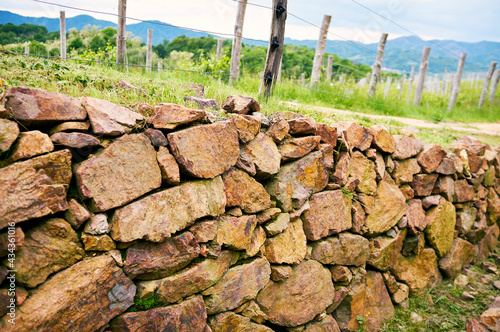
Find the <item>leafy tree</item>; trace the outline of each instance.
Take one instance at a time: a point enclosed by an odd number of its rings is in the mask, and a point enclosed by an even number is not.
[[[60,56],[60,52],[59,48],[53,48],[49,51],[49,55],[51,56],[58,57]]]
[[[29,44],[30,54],[43,55],[47,55],[48,53],[46,47],[46,46],[35,40]]]
[[[96,52],[102,49],[103,50],[104,50],[106,46],[106,42],[98,35],[97,35],[93,37],[88,46],[89,49],[95,52]]]
[[[165,39],[164,39],[162,43],[158,45],[152,47],[154,52],[158,55],[158,57],[163,59],[168,57],[167,51],[167,47],[169,43],[169,41]]]
[[[83,41],[78,37],[77,38],[72,40],[71,43],[67,46],[67,50],[68,54],[72,50],[78,51],[83,49],[84,47]]]

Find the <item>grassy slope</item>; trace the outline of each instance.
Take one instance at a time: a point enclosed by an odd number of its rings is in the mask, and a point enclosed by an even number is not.
[[[133,108],[139,103],[148,103],[154,106],[162,101],[186,105],[183,98],[193,94],[185,82],[204,83],[206,98],[215,98],[220,105],[230,94],[242,94],[258,98],[259,79],[244,77],[234,86],[230,86],[208,75],[186,72],[172,71],[154,72],[148,75],[141,69],[131,68],[129,72],[119,72],[112,68],[95,65],[91,66],[56,60],[47,60],[40,58],[0,54],[0,76],[3,88],[20,85],[67,94],[74,97],[87,96],[106,99],[117,104]],[[294,101],[304,104],[316,105],[367,113],[386,114],[427,119],[437,114],[441,106],[425,106],[432,97],[424,95],[423,107],[417,108],[406,106],[404,94],[402,99],[398,99],[394,90],[395,97],[384,101],[379,96],[371,100],[376,103],[384,102],[396,108],[388,108],[309,90],[291,84],[278,84],[274,96],[266,103],[262,103],[263,112],[269,114],[277,111],[296,110],[282,104],[281,100]],[[367,126],[381,123],[387,126],[392,134],[399,134],[405,125],[394,120],[376,121],[364,116],[326,115],[306,108],[297,110],[322,122],[353,120]],[[495,105],[491,105],[483,111],[474,110],[472,106],[460,107],[453,113],[456,120],[467,122],[484,122],[500,120],[500,112],[495,111]],[[441,130],[423,129],[420,133],[415,134],[416,138],[426,142],[439,144],[444,146],[467,133],[450,130]],[[500,137],[485,136],[480,138],[485,142],[494,145],[500,144]],[[123,79],[140,89],[123,89],[118,85]],[[365,99],[362,92],[353,88],[350,97]],[[465,100],[468,95],[463,93],[462,105],[473,105]],[[337,87],[331,87],[324,84],[320,89],[329,89],[333,91]],[[343,90],[336,92],[349,93],[350,89],[348,84]],[[442,111],[440,117],[449,119],[446,111]]]

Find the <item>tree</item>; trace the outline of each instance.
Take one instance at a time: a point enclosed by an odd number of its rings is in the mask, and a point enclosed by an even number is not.
[[[68,53],[72,51],[70,50],[74,50],[78,51],[84,48],[84,45],[82,40],[78,37],[77,38],[72,40],[71,42],[67,47],[67,51]]]
[[[41,55],[46,55],[48,54],[47,50],[45,46],[39,42],[34,40],[29,45],[30,50],[30,54]]]
[[[100,50],[104,50],[106,47],[106,43],[99,35],[95,35],[97,36],[94,36],[88,46],[89,49],[95,52],[97,52]]]
[[[162,43],[156,46],[153,46],[153,50],[158,56],[160,58],[164,59],[168,57],[167,50],[168,49],[166,49],[169,43],[169,41],[165,39],[164,39]]]
[[[58,57],[60,56],[60,52],[59,48],[53,48],[49,51],[49,55],[51,56]]]

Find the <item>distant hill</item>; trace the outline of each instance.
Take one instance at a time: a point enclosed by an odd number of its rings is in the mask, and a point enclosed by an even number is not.
[[[387,42],[383,67],[409,72],[412,63],[416,64],[417,72],[424,46],[431,46],[431,57],[429,63],[429,73],[443,73],[445,68],[455,72],[458,62],[458,55],[463,52],[467,54],[465,72],[472,72],[487,71],[491,61],[500,61],[500,43],[484,41],[476,43],[471,43],[448,40],[438,40],[426,41],[414,36],[395,38]],[[127,30],[140,37],[145,41],[147,37],[147,29],[153,29],[153,44],[157,45],[165,39],[171,41],[182,34],[190,37],[198,37],[207,36],[208,34],[170,26],[159,21],[153,21],[160,24],[154,24],[146,22],[134,23],[128,21]],[[326,52],[336,54],[341,58],[347,58],[366,65],[372,65],[376,57],[377,44],[363,44],[351,41],[328,40],[326,47]],[[24,23],[30,23],[44,26],[50,31],[59,31],[59,18],[28,17],[12,13],[8,11],[0,11],[0,24],[10,23],[18,25]],[[80,30],[87,25],[94,25],[101,28],[110,27],[117,28],[115,23],[96,19],[88,15],[79,15],[66,19],[67,29],[74,28]],[[286,38],[285,43],[315,48],[317,42],[313,40],[297,40]],[[264,45],[249,40],[248,44]]]

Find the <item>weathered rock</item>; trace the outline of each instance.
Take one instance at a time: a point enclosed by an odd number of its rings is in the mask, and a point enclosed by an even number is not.
[[[228,270],[231,265],[238,257],[238,253],[229,251],[222,251],[216,259],[206,259],[172,275],[160,280],[156,292],[159,302],[164,303],[175,303],[182,299],[191,295],[202,291],[216,284],[220,279]]]
[[[417,234],[424,230],[426,226],[426,217],[425,212],[422,206],[422,201],[418,199],[411,199],[407,202],[406,209],[406,213],[407,217],[408,225],[414,234]]]
[[[351,282],[353,275],[352,277],[352,273],[347,266],[335,265],[329,268],[330,271],[332,275],[332,279],[335,283],[339,283],[343,285],[347,285]]]
[[[116,210],[110,223],[111,227],[111,236],[115,241],[128,242],[138,239],[145,239],[149,241],[160,242],[172,234],[185,228],[191,224],[197,219],[207,216],[217,216],[224,213],[226,203],[223,182],[219,176],[214,179],[189,182],[180,185],[151,195]]]
[[[488,328],[482,324],[482,323],[475,319],[469,318],[466,322],[466,332],[488,332]]]
[[[39,131],[35,130],[35,131],[24,132],[20,133],[16,144],[13,146],[11,154],[9,158],[10,161],[15,161],[29,158],[46,153],[50,152],[54,150],[54,146],[48,135]]]
[[[223,245],[239,250],[246,250],[250,246],[253,233],[257,224],[257,218],[253,215],[247,215],[249,216],[233,217],[223,216],[219,218],[217,234],[217,243]]]
[[[484,155],[486,149],[486,145],[476,138],[466,135],[451,143],[450,148],[458,150],[466,149],[470,151],[472,153],[476,155],[480,156]]]
[[[465,234],[469,232],[472,228],[475,222],[478,210],[470,204],[465,204],[462,208],[457,210],[456,217],[456,228],[461,234]]]
[[[346,121],[341,121],[333,124],[333,126],[337,128],[338,137],[343,139],[348,149],[356,148],[363,151],[369,148],[371,144],[373,139],[373,135],[371,131],[367,128],[363,127],[358,124],[354,122]]]
[[[416,158],[411,158],[404,160],[399,160],[394,162],[395,166],[394,171],[392,174],[396,184],[400,185],[404,183],[412,183],[414,174],[420,173],[421,169],[418,163]]]
[[[328,182],[328,175],[331,164],[330,162],[333,157],[333,150],[330,146],[326,146],[330,148],[324,148],[319,151],[313,152],[298,160],[285,165],[280,169],[278,174],[266,184],[266,189],[273,199],[277,200],[278,206],[282,208],[284,212],[289,212],[294,208],[299,209],[311,195],[324,189]]]
[[[245,303],[241,306],[235,310],[235,312],[240,313],[245,317],[246,317],[260,324],[264,323],[267,319],[267,315],[264,314],[260,308],[257,303],[253,300],[250,301],[246,303]]]
[[[89,130],[91,124],[87,121],[83,122],[77,122],[71,121],[69,122],[64,122],[53,127],[49,130],[49,135],[52,135],[56,133],[68,131],[85,131]]]
[[[4,331],[67,331],[72,330],[93,332],[104,326],[114,317],[127,310],[133,303],[136,287],[115,264],[111,257],[103,255],[80,262],[62,271],[55,275],[31,293],[22,306],[16,308],[16,324],[14,325],[8,322],[9,316],[4,316],[0,321],[0,328]],[[79,304],[75,311],[75,303]]]
[[[287,213],[281,213],[275,218],[273,218],[273,220],[267,223],[263,226],[263,228],[268,236],[273,236],[278,234],[281,233],[288,228],[290,220],[290,215]]]
[[[365,157],[360,151],[356,151],[352,153],[351,159],[351,163],[349,171],[349,175],[355,179],[359,179],[359,183],[357,187],[357,191],[369,195],[374,195],[377,189],[376,175],[374,162]]]
[[[424,144],[414,138],[402,135],[394,135],[395,143],[395,152],[391,155],[393,159],[398,159],[398,160],[411,158],[411,157],[415,156],[423,150]]]
[[[419,255],[413,256],[404,256],[400,254],[395,264],[390,269],[391,273],[399,280],[407,284],[410,288],[411,294],[420,294],[427,289],[428,289],[440,282],[441,278],[437,265],[437,256],[432,248],[425,248]]]
[[[438,174],[433,173],[435,174],[419,174],[415,175],[411,184],[411,186],[414,190],[415,194],[415,196],[428,196],[432,194],[433,189],[438,177]]]
[[[447,176],[443,177],[439,177],[439,179],[436,183],[434,188],[433,193],[442,195],[443,197],[452,202],[453,202],[454,197],[455,193],[455,182],[450,176]]]
[[[335,236],[329,237],[325,239],[315,242],[309,244],[312,246],[311,258],[324,264],[339,265],[350,265],[361,266],[365,264],[369,258],[370,254],[370,242],[362,236],[345,232]]]
[[[417,159],[424,172],[431,173],[435,171],[438,167],[442,161],[444,157],[446,157],[447,153],[445,149],[438,145],[434,144],[430,144],[425,146],[422,152],[420,152]]]
[[[258,133],[260,129],[261,123],[260,119],[247,115],[242,115],[234,114],[231,116],[231,120],[235,125],[238,132],[239,140],[243,143],[247,143],[255,138]]]
[[[288,120],[289,128],[289,132],[291,135],[298,136],[311,135],[315,135],[316,131],[316,127],[317,125],[315,120],[311,118],[296,118],[294,119]]]
[[[79,203],[75,199],[71,199],[68,203],[68,209],[65,213],[65,218],[70,224],[74,229],[78,229],[83,223],[91,217],[90,213],[88,212],[86,208]]]
[[[471,262],[474,258],[476,249],[474,245],[460,238],[454,238],[452,246],[450,250],[444,257],[439,260],[439,267],[445,276],[451,279],[453,279],[460,273],[463,268]]]
[[[435,172],[445,175],[452,175],[458,172],[459,173],[463,172],[463,164],[461,160],[455,154],[449,153],[448,153],[445,158],[444,158],[436,169]]]
[[[83,233],[81,237],[81,241],[83,242],[85,251],[108,251],[116,249],[116,245],[112,239],[107,235],[90,235]]]
[[[248,257],[252,257],[256,255],[260,252],[262,247],[265,243],[267,238],[266,236],[266,232],[264,231],[263,227],[259,226],[257,226],[254,231],[252,235],[251,240],[249,245],[246,249],[246,254]]]
[[[399,304],[406,300],[408,298],[410,291],[409,287],[406,284],[402,283],[397,283],[398,289],[397,291],[392,294],[392,299],[394,303]]]
[[[20,227],[15,227],[13,233],[8,231],[0,234],[0,257],[7,256],[9,252],[9,248],[11,249],[10,251],[11,253],[13,244],[16,251],[20,250],[24,244],[25,235]],[[3,281],[4,275],[2,279],[2,274],[0,271],[0,283]],[[9,240],[12,239],[14,240]]]
[[[292,274],[292,269],[290,266],[286,265],[272,265],[271,268],[271,273],[270,277],[272,281],[276,282],[280,282],[285,280],[289,278]]]
[[[137,278],[143,280],[149,280],[162,278],[182,269],[200,254],[200,247],[191,232],[186,232],[182,234],[169,239],[161,243],[142,242],[134,244],[127,248],[127,257],[125,263],[124,272],[132,278]]]
[[[486,233],[482,239],[477,245],[477,254],[475,258],[475,262],[481,262],[485,260],[490,254],[490,253],[494,251],[499,242],[500,230],[498,225],[494,224],[493,226],[489,227],[486,231]]]
[[[1,106],[0,107],[0,118],[3,119],[8,119],[12,118],[11,114],[7,110],[5,107]]]
[[[277,217],[281,212],[281,209],[277,208],[270,208],[263,211],[256,215],[257,217],[258,223],[261,224],[266,222]]]
[[[352,227],[351,207],[352,203],[351,199],[340,190],[328,191],[314,194],[309,201],[310,206],[310,210],[303,212],[304,230],[308,240],[315,241],[332,234],[336,234],[349,229]]]
[[[487,215],[488,225],[490,225],[494,223],[496,223],[500,216],[500,198],[494,190],[493,188],[489,188],[488,194],[487,197]]]
[[[337,309],[335,315],[340,328],[345,330],[354,331],[360,328],[359,322],[357,317],[363,317],[366,331],[378,331],[384,322],[394,316],[394,308],[386,288],[381,274],[373,271],[367,271],[366,279],[353,285],[348,295]]]
[[[289,131],[289,126],[288,122],[284,119],[280,119],[280,120],[276,122],[271,125],[266,133],[269,136],[273,139],[275,143],[280,143],[285,138]]]
[[[351,158],[349,153],[347,152],[341,152],[338,160],[335,166],[335,170],[333,174],[331,176],[331,180],[335,183],[341,186],[343,186],[347,183],[349,174],[349,171],[351,167]]]
[[[137,121],[143,121],[144,117],[138,113],[132,111],[125,107],[119,106],[108,101],[89,97],[82,97],[80,100],[88,114],[92,128],[93,133],[100,135],[116,136],[129,133],[136,124]]]
[[[302,222],[299,218],[291,222],[290,222],[286,230],[275,236],[266,240],[265,245],[264,252],[267,259],[270,263],[279,264],[298,264],[305,258],[307,251],[307,240],[303,230]]]
[[[401,251],[403,247],[403,242],[406,235],[406,230],[398,233],[396,237],[392,238],[387,236],[380,236],[370,240],[370,255],[367,263],[377,269],[382,271],[386,271],[397,261],[398,255]]]
[[[320,321],[308,323],[305,327],[305,328],[304,332],[339,332],[341,331],[339,326],[335,319],[330,315],[326,315],[326,317]]]
[[[160,147],[164,147],[168,146],[168,141],[162,131],[150,128],[149,128],[144,131],[144,135],[146,135],[150,140],[153,146]]]
[[[464,180],[459,180],[455,181],[454,189],[455,193],[454,198],[454,202],[459,203],[470,201],[474,200],[474,191],[473,186],[468,184],[467,180],[463,179]]]
[[[223,173],[236,164],[240,153],[238,141],[238,133],[234,124],[232,121],[225,121],[210,125],[198,126],[168,134],[168,138],[172,152],[180,166],[182,170],[192,176],[200,178],[212,178]]]
[[[79,190],[84,197],[92,199],[93,208],[97,211],[105,211],[125,204],[160,186],[161,182],[161,173],[156,158],[156,153],[148,138],[141,134],[134,134],[120,137],[100,154],[81,163],[76,169],[76,177]]]
[[[426,225],[425,232],[426,238],[431,247],[435,249],[436,253],[439,257],[442,257],[451,249],[453,242],[456,219],[455,209],[454,205],[443,198],[441,198],[440,204],[437,206],[429,209],[426,213]]]
[[[284,162],[297,159],[302,157],[312,151],[317,147],[320,142],[321,138],[320,136],[305,136],[307,137],[297,138],[286,141],[278,147],[281,154],[283,163]]]
[[[425,235],[423,234],[416,234],[418,235],[411,236],[407,236],[404,241],[402,252],[404,256],[408,256],[414,254],[419,255],[424,247],[425,245]]]
[[[207,310],[208,314],[210,315],[234,309],[246,301],[255,298],[260,290],[269,282],[271,271],[269,261],[258,257],[251,262],[231,268],[214,286],[202,292]]]
[[[277,147],[273,140],[268,136],[262,133],[259,133],[254,140],[241,147],[242,151],[246,153],[252,159],[256,169],[256,174],[257,178],[268,178],[277,173],[280,169],[281,156]]]
[[[433,206],[435,206],[439,204],[441,197],[440,195],[434,195],[432,196],[424,197],[422,200],[422,205],[424,209],[427,209]]]
[[[170,185],[176,185],[180,183],[180,172],[179,167],[173,155],[169,152],[168,148],[161,146],[157,154],[157,158],[158,164],[160,168],[162,179],[164,182]]]
[[[0,169],[0,220],[0,229],[6,227],[10,221],[16,223],[26,220],[41,217],[68,209],[68,205],[66,199],[66,189],[70,182],[72,174],[71,171],[71,154],[69,150],[63,150],[38,157],[6,167]]]
[[[63,219],[49,219],[26,232],[23,247],[16,251],[16,257],[13,266],[11,266],[8,260],[4,260],[3,265],[13,267],[17,270],[16,277],[16,281],[26,285],[28,287],[32,288],[42,283],[52,274],[74,264],[83,258],[84,252],[77,235],[70,225]]]
[[[366,231],[365,222],[366,214],[364,210],[362,204],[357,201],[353,201],[352,204],[352,226],[351,230],[356,233],[360,234],[364,234]]]
[[[186,96],[185,98],[184,96],[184,101],[193,102],[195,102],[198,108],[202,109],[211,108],[215,110],[218,108],[217,102],[215,99],[197,98],[199,97],[190,96]]]
[[[19,128],[16,122],[3,119],[0,119],[0,152],[7,151],[12,145],[19,135]]]
[[[395,150],[395,140],[394,138],[383,125],[376,125],[369,128],[369,129],[373,136],[373,140],[371,145],[377,149],[383,152],[389,153],[393,153]]]
[[[154,115],[147,119],[147,123],[152,124],[154,128],[159,129],[174,129],[178,126],[191,123],[195,121],[201,120],[205,116],[205,112],[203,111],[196,110],[179,105],[171,103],[162,103],[157,105],[154,109]]]
[[[321,138],[321,143],[323,143],[331,145],[332,147],[336,147],[337,143],[337,128],[324,123],[317,123],[316,128],[316,135],[320,136]]]
[[[372,235],[380,234],[385,232],[397,224],[397,223],[406,212],[405,198],[397,186],[389,179],[385,179],[380,181],[377,189],[377,193],[374,200],[373,207],[369,211],[365,208],[368,215],[365,222],[369,234]]]
[[[232,312],[225,312],[210,318],[208,323],[210,327],[212,332],[224,332],[232,330],[242,332],[272,332],[273,330],[263,325],[258,324],[252,322],[249,318],[236,314]]]
[[[92,216],[89,222],[85,225],[84,232],[85,232],[92,235],[100,235],[105,234],[109,232],[109,225],[107,221],[107,216],[104,214],[99,214]]]
[[[306,260],[293,267],[292,275],[287,279],[282,282],[271,282],[258,294],[257,301],[263,312],[268,316],[270,322],[278,325],[291,327],[300,325],[312,320],[318,314],[324,311],[332,302],[335,296],[335,292],[331,277],[330,272],[319,263],[311,260]]]
[[[242,150],[240,150],[240,154],[236,163],[235,166],[236,167],[243,170],[253,176],[255,176],[257,172],[256,169],[255,165],[253,161],[253,158],[248,155],[247,153]]]
[[[110,328],[112,332],[119,331],[176,331],[180,332],[205,331],[207,315],[206,309],[203,300],[200,295],[179,304],[170,306],[151,309],[146,311],[132,312],[128,312],[113,319],[110,323]]]
[[[490,331],[499,331],[500,329],[500,308],[491,308],[489,309],[488,309],[480,316],[479,321],[483,323]]]
[[[205,221],[198,222],[189,228],[189,230],[194,236],[197,242],[201,243],[210,241],[214,239],[217,234],[217,220],[207,220]]]
[[[235,168],[233,168],[223,175],[223,179],[226,198],[226,206],[230,207],[239,206],[246,213],[256,213],[267,209],[271,203],[269,195],[261,184],[251,177],[245,172]]]
[[[53,123],[59,121],[84,120],[88,114],[77,99],[61,94],[23,87],[12,87],[7,90],[6,96],[6,101],[5,105],[15,119],[29,125],[40,125]]]
[[[82,148],[98,146],[100,143],[99,139],[91,135],[86,134],[82,133],[73,132],[69,133],[60,132],[52,135],[50,138],[54,144],[58,144],[74,148]]]
[[[251,114],[254,112],[260,112],[260,105],[257,101],[250,97],[246,97],[241,95],[231,95],[227,97],[227,98],[222,107],[225,111],[229,113],[246,114]]]

